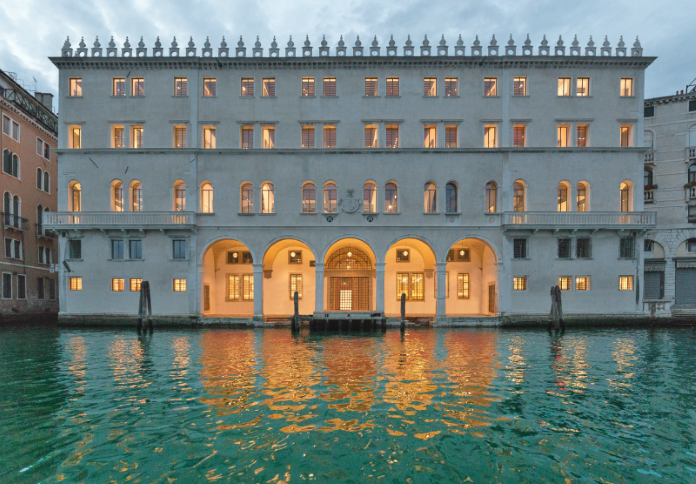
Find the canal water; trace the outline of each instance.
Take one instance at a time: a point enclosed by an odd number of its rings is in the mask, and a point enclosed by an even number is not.
[[[294,336],[289,330],[159,330],[139,337],[135,331],[0,327],[0,482],[131,482],[154,483],[217,481],[222,482],[452,482],[551,483],[696,482],[696,331],[691,329],[655,330],[571,330],[559,335],[530,330],[410,330],[355,334],[302,332]]]

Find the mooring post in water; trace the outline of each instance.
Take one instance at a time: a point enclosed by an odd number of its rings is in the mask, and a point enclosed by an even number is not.
[[[405,322],[406,302],[406,294],[402,292],[401,297],[401,322],[400,327],[401,331],[405,331]]]
[[[298,331],[300,326],[299,321],[299,298],[298,293],[299,292],[295,291],[293,296],[294,302],[294,314],[291,326],[293,331]]]
[[[144,289],[141,283],[139,302],[138,315],[138,319],[137,330],[139,334],[142,329],[143,323],[143,319],[145,311],[145,304]]]
[[[549,331],[553,323],[554,330],[559,330],[559,327],[564,327],[563,315],[562,310],[561,291],[558,285],[551,287],[550,293],[551,297],[551,309],[549,322],[548,327]]]
[[[141,284],[141,292],[144,292],[144,296],[147,307],[147,325],[151,332],[153,331],[152,311],[151,296],[149,282],[144,280]],[[145,313],[145,306],[143,306],[143,313]]]

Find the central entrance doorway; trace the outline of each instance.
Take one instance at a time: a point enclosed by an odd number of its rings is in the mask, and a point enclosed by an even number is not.
[[[367,277],[330,277],[330,310],[335,311],[369,311],[369,302],[371,298],[370,289],[370,279]]]
[[[375,271],[374,266],[369,256],[357,246],[351,245],[336,249],[329,257],[325,265],[325,275],[328,280],[328,311],[346,311],[351,312],[372,310],[374,276]]]

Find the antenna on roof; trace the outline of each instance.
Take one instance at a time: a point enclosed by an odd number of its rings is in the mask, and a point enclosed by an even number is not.
[[[38,85],[37,81],[35,77],[32,77],[32,78],[34,82],[34,91],[36,92],[38,89]]]
[[[691,81],[691,83],[686,86],[685,92],[687,93],[692,92],[696,92],[696,77],[695,79]]]

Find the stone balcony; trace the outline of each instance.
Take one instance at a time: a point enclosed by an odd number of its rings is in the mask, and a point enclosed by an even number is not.
[[[136,230],[153,229],[157,230],[174,229],[194,229],[196,225],[195,212],[49,212],[43,214],[43,228],[53,230],[88,230],[93,229],[106,230],[110,229],[121,230],[131,229]]]
[[[549,230],[588,229],[592,230],[599,229],[610,229],[625,230],[654,228],[656,224],[656,213],[652,212],[593,212],[503,212],[502,227],[506,230],[514,229]]]
[[[653,189],[645,189],[644,192],[644,203],[654,203],[654,198],[655,190]]]
[[[696,201],[696,187],[685,188],[685,197],[687,202],[692,201]]]
[[[649,163],[655,162],[654,161],[654,151],[649,151],[644,154],[644,162]]]
[[[687,161],[694,160],[696,159],[696,147],[689,147],[687,148],[686,149],[686,157]]]

